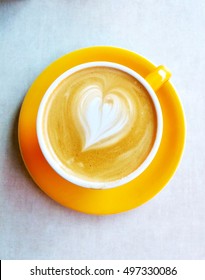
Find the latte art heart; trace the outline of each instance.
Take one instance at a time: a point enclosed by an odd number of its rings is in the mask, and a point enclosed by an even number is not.
[[[92,85],[82,90],[78,95],[79,97],[77,101],[77,115],[79,120],[82,127],[83,133],[82,138],[84,139],[83,148],[84,151],[93,148],[101,148],[113,144],[121,139],[127,132],[126,126],[132,123],[132,117],[134,109],[132,103],[127,100],[127,95],[123,94],[119,89],[115,89],[104,96],[101,88],[97,85]]]
[[[53,91],[47,101],[44,112],[43,129],[45,141],[52,157],[58,164],[61,169],[67,174],[80,178],[89,182],[109,182],[117,180],[127,176],[139,167],[144,161],[152,148],[156,135],[157,125],[155,108],[147,90],[141,84],[136,78],[120,70],[110,67],[91,67],[74,73],[64,79]]]

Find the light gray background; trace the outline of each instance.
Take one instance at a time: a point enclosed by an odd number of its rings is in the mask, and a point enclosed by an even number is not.
[[[0,139],[0,258],[7,259],[205,259],[205,132],[204,128],[205,116],[205,2],[194,0],[140,0],[14,0],[0,1]],[[157,65],[162,63],[168,66],[173,74],[172,81],[177,89],[185,109],[187,124],[187,136],[186,147],[183,159],[175,175],[168,185],[153,199],[144,205],[129,212],[111,216],[90,216],[67,209],[57,204],[44,194],[33,182],[25,169],[19,154],[17,139],[17,122],[20,106],[27,90],[39,73],[51,62],[64,54],[79,48],[92,45],[114,45],[132,50],[145,56]]]

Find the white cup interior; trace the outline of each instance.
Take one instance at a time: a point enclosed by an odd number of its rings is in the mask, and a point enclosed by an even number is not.
[[[151,163],[157,152],[161,141],[163,126],[163,121],[161,109],[158,99],[155,93],[151,87],[146,81],[146,80],[137,73],[131,69],[120,64],[110,62],[100,61],[95,61],[97,62],[92,62],[81,64],[68,70],[58,77],[50,86],[45,93],[40,104],[37,116],[37,136],[40,148],[45,158],[53,169],[62,177],[67,180],[79,186],[88,188],[101,189],[106,189],[120,186],[125,184],[139,176],[149,165]],[[60,166],[52,154],[48,149],[44,139],[42,126],[43,122],[43,115],[45,106],[49,97],[57,86],[61,82],[66,78],[72,74],[80,70],[96,66],[101,67],[109,67],[117,69],[129,74],[141,83],[145,88],[149,94],[152,100],[155,107],[157,119],[157,129],[155,141],[151,150],[149,154],[143,163],[133,172],[125,177],[115,181],[107,182],[99,182],[87,181],[67,173]]]

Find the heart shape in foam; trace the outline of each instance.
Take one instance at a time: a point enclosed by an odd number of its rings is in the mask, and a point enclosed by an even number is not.
[[[115,89],[104,95],[102,89],[96,85],[92,85],[88,87],[83,89],[79,95],[78,102],[78,118],[80,122],[83,132],[83,151],[93,148],[101,148],[115,143],[121,139],[125,136],[128,130],[128,123],[131,124],[133,108],[132,104],[129,100],[127,95],[119,89]]]

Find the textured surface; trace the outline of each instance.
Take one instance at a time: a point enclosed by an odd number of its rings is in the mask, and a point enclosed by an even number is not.
[[[204,173],[205,159],[205,132],[204,128],[205,114],[204,78],[205,44],[205,5],[204,1],[185,0],[167,1],[159,0],[155,1],[117,0],[106,1],[88,0],[54,0],[50,1],[20,0],[0,0],[0,140],[0,259],[205,259],[205,177]],[[78,213],[62,207],[43,194],[33,182],[25,169],[19,154],[17,139],[17,123],[20,106],[28,88],[39,73],[52,61],[70,51],[92,45],[113,45],[130,49],[145,56],[157,65],[162,63],[169,67],[173,74],[172,80],[178,91],[184,107],[187,121],[187,139],[184,157],[174,177],[163,191],[146,204],[129,212],[111,216],[91,216]]]

